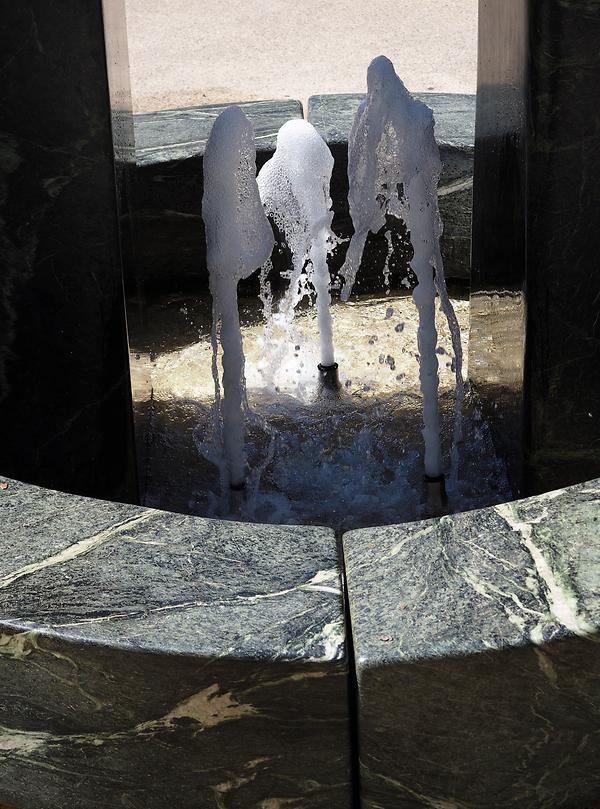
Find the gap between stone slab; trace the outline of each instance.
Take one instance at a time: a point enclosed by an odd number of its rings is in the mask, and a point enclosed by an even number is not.
[[[346,651],[348,663],[348,681],[347,685],[350,741],[351,781],[351,791],[352,809],[360,809],[361,805],[360,775],[359,726],[359,693],[354,651],[350,610],[347,583],[345,558],[343,551],[343,535],[347,532],[335,531],[342,578],[342,590],[346,643]]]

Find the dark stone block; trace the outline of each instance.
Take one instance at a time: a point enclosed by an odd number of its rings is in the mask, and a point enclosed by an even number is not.
[[[514,487],[525,493],[535,493],[600,475],[600,378],[596,371],[600,358],[600,277],[596,263],[600,250],[600,165],[596,157],[600,147],[600,120],[597,113],[600,76],[600,4],[599,0],[561,2],[514,0],[503,3],[481,2],[474,195],[473,272],[469,374],[481,398],[486,416],[492,421],[497,448],[510,462]]]
[[[599,482],[592,482],[527,500],[423,522],[350,532],[343,539],[349,604],[358,681],[358,718],[362,807],[366,809],[415,809],[423,807],[484,807],[488,809],[583,808],[600,806],[600,735],[600,541],[597,528],[600,517]]]
[[[4,5],[0,38],[3,66],[3,98],[0,138],[0,463],[1,472],[33,482],[80,493],[125,499],[135,498],[131,404],[124,310],[119,214],[126,223],[125,170],[133,155],[133,132],[130,113],[124,7],[122,0],[50,3],[30,0]]]
[[[0,800],[37,809],[128,807],[150,809],[214,807],[241,809],[298,805],[310,809],[346,809],[350,804],[350,749],[344,621],[340,568],[335,536],[329,529],[294,526],[278,527],[209,520],[77,497],[2,479],[9,487],[0,491],[0,520],[6,540],[0,550]]]
[[[415,93],[414,95],[433,109],[436,122],[436,134],[443,163],[439,197],[440,210],[444,224],[442,252],[446,277],[458,280],[467,280],[470,276],[470,245],[475,103],[475,96],[453,94]],[[331,193],[335,215],[333,225],[336,234],[347,240],[353,232],[348,208],[347,147],[348,138],[357,109],[364,96],[353,94],[312,96],[308,103],[308,119],[326,140],[334,156],[335,162],[331,186]],[[357,290],[381,285],[387,244],[384,232],[368,238],[361,270],[357,279]],[[396,284],[408,275],[409,252],[406,248],[406,232],[401,223],[393,223],[390,218],[386,229],[391,229],[394,236],[394,249],[390,263],[391,274]],[[333,273],[337,273],[343,262],[346,247],[342,246],[337,251],[330,265]]]

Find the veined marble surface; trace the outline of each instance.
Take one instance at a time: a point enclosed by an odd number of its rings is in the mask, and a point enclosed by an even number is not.
[[[348,592],[359,686],[359,718],[363,806],[369,809],[428,807],[435,809],[552,809],[594,809],[600,801],[600,481],[591,482],[526,500],[422,522],[351,532],[343,536]]]
[[[439,144],[447,144],[460,148],[473,149],[475,133],[475,113],[476,95],[441,93],[413,93],[414,97],[425,103],[434,111],[436,122],[436,138]],[[342,94],[332,95],[325,94],[310,96],[308,103],[308,115],[309,119],[328,143],[346,143],[359,105],[366,97],[362,94]]]
[[[0,801],[44,809],[107,807],[214,807],[218,809],[289,807],[348,807],[350,799],[350,751],[347,700],[347,675],[340,573],[334,533],[326,529],[226,523],[72,496],[0,478],[0,682]]]
[[[134,115],[136,163],[141,166],[188,158],[203,155],[205,146],[214,122],[218,116],[229,104],[215,105],[165,110]],[[294,100],[264,100],[266,101],[244,102],[239,104],[253,125],[257,149],[261,151],[274,151],[278,129],[289,119],[303,117],[302,103]]]

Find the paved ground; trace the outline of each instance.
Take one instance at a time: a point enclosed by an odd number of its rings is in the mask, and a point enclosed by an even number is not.
[[[475,89],[477,0],[240,0],[127,0],[130,58],[135,111],[144,111],[208,103],[290,97],[304,100],[313,93],[359,92],[364,89],[366,67],[371,59],[382,52],[391,59],[410,90],[472,93]]]

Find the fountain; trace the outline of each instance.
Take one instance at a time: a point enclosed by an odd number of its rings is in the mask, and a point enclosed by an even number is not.
[[[429,503],[438,514],[443,508],[445,499],[438,397],[438,351],[435,311],[436,292],[440,295],[452,338],[457,384],[453,456],[456,467],[463,395],[462,354],[458,324],[446,290],[440,249],[441,223],[437,202],[437,189],[441,168],[431,109],[411,97],[386,57],[379,57],[370,64],[367,76],[368,94],[357,113],[349,141],[350,212],[356,227],[341,272],[345,280],[341,298],[348,302],[369,230],[374,234],[386,226],[386,215],[405,220],[413,250],[411,265],[417,281],[412,295],[420,317],[417,335],[420,387],[423,398],[424,469]],[[230,107],[217,118],[206,149],[203,214],[206,228],[211,291],[214,299],[212,335],[214,353],[218,323],[225,352],[223,359],[225,389],[223,443],[230,488],[241,489],[244,480],[243,357],[237,302],[237,281],[253,272],[260,255],[264,264],[271,253],[272,239],[265,234],[264,217],[257,213],[250,128],[239,107]],[[291,342],[295,310],[312,286],[315,290],[319,339],[321,390],[339,391],[338,368],[334,355],[329,272],[326,257],[337,241],[331,227],[333,215],[329,191],[334,159],[320,136],[308,121],[292,120],[283,125],[278,133],[275,153],[259,172],[257,184],[265,210],[291,250],[292,264],[288,288],[274,316],[269,292],[262,292],[263,301],[268,301],[266,332],[272,335],[271,317],[277,317],[284,326],[283,341]],[[228,222],[235,222],[227,256],[221,254]],[[220,408],[220,383],[215,372],[215,408]],[[246,193],[248,214],[238,201]],[[234,163],[238,154],[243,171]],[[271,354],[274,347],[267,342],[266,351]],[[238,144],[245,137],[243,149]]]
[[[259,168],[256,185],[277,237],[277,248],[268,259],[264,214],[254,229],[263,248],[259,296],[251,284],[259,250],[235,281],[227,270],[223,284],[212,253],[224,238],[213,229],[234,216],[236,195],[228,184],[223,200],[232,200],[228,210],[215,209],[204,215],[213,306],[200,296],[184,296],[179,323],[160,321],[163,333],[176,333],[186,321],[200,337],[188,345],[147,359],[152,392],[153,438],[146,459],[145,502],[206,515],[278,523],[324,523],[340,530],[440,513],[446,510],[444,470],[450,468],[450,508],[471,507],[509,496],[502,461],[494,455],[486,425],[474,407],[468,411],[466,448],[461,457],[464,475],[457,474],[463,398],[461,333],[445,284],[439,241],[441,232],[436,192],[441,167],[430,109],[409,95],[386,58],[380,57],[368,68],[368,95],[358,110],[349,140],[350,209],[356,226],[342,270],[345,280],[340,301],[338,279],[331,280],[327,261],[345,246],[335,232],[330,192],[334,160],[326,142],[308,121],[290,119],[279,128],[273,154]],[[413,306],[404,287],[405,273],[396,292],[391,260],[386,264],[384,296],[351,294],[357,240],[363,245],[369,232],[380,231],[391,217],[408,229],[404,253],[412,249]],[[204,158],[204,198],[215,201],[217,163],[213,160],[218,137],[230,138],[227,108],[221,110],[211,130]],[[220,342],[234,339],[236,351],[224,356],[225,384],[232,387],[222,403],[216,348]],[[249,157],[241,180],[244,188],[255,187]],[[483,488],[468,473],[475,463],[485,472]],[[465,336],[467,324],[465,300],[456,300]],[[236,240],[226,264],[234,267],[239,249]],[[218,299],[226,299],[229,322]],[[228,492],[245,488],[243,499]],[[165,487],[164,468],[172,470]],[[205,383],[213,377],[214,394]]]
[[[339,279],[324,268],[341,266],[350,230],[345,199],[347,139],[357,97],[336,98],[334,171],[319,140],[302,124],[295,145],[316,155],[310,238],[290,260],[290,225],[273,234],[257,189],[251,132],[240,111],[214,107],[163,111],[138,117],[135,151],[128,102],[123,0],[53,4],[25,1],[7,6],[4,119],[0,142],[0,244],[5,270],[0,276],[0,635],[0,801],[22,809],[95,809],[106,806],[345,809],[354,803],[385,809],[472,806],[494,809],[598,806],[600,799],[598,716],[600,650],[598,398],[597,160],[599,2],[481,3],[471,297],[444,283],[438,247],[431,116],[406,94],[384,60],[376,60],[350,142],[351,195],[357,235],[349,247],[345,281],[360,267],[351,297],[339,300]],[[460,98],[419,97],[434,110],[443,166],[440,198],[468,196],[471,149],[455,120]],[[244,105],[257,134],[257,169],[273,157],[275,133],[302,105],[289,100]],[[397,174],[402,187],[383,188],[380,160],[399,133],[414,135],[429,171]],[[427,469],[446,468],[451,513],[432,520],[422,494],[424,393],[428,393]],[[394,230],[383,289],[374,286],[381,267],[369,251],[389,244],[375,205],[361,218],[360,201],[378,198],[386,217],[406,222]],[[223,520],[217,507],[223,468],[225,489],[246,479],[247,498]],[[457,321],[469,350],[463,370],[470,382],[460,441]],[[318,364],[339,362],[339,396],[319,396]],[[204,287],[202,197],[206,202],[212,298]],[[384,112],[384,99],[416,115],[426,134]],[[220,468],[196,450],[219,434]],[[300,265],[300,298],[289,313],[290,278]],[[122,269],[126,280],[131,364],[126,354]],[[320,353],[329,317],[336,355]],[[238,221],[236,173],[246,183]],[[373,186],[359,183],[361,164],[368,167]],[[309,118],[329,146],[331,138],[309,111]],[[135,417],[138,472],[133,457],[132,411]]]

